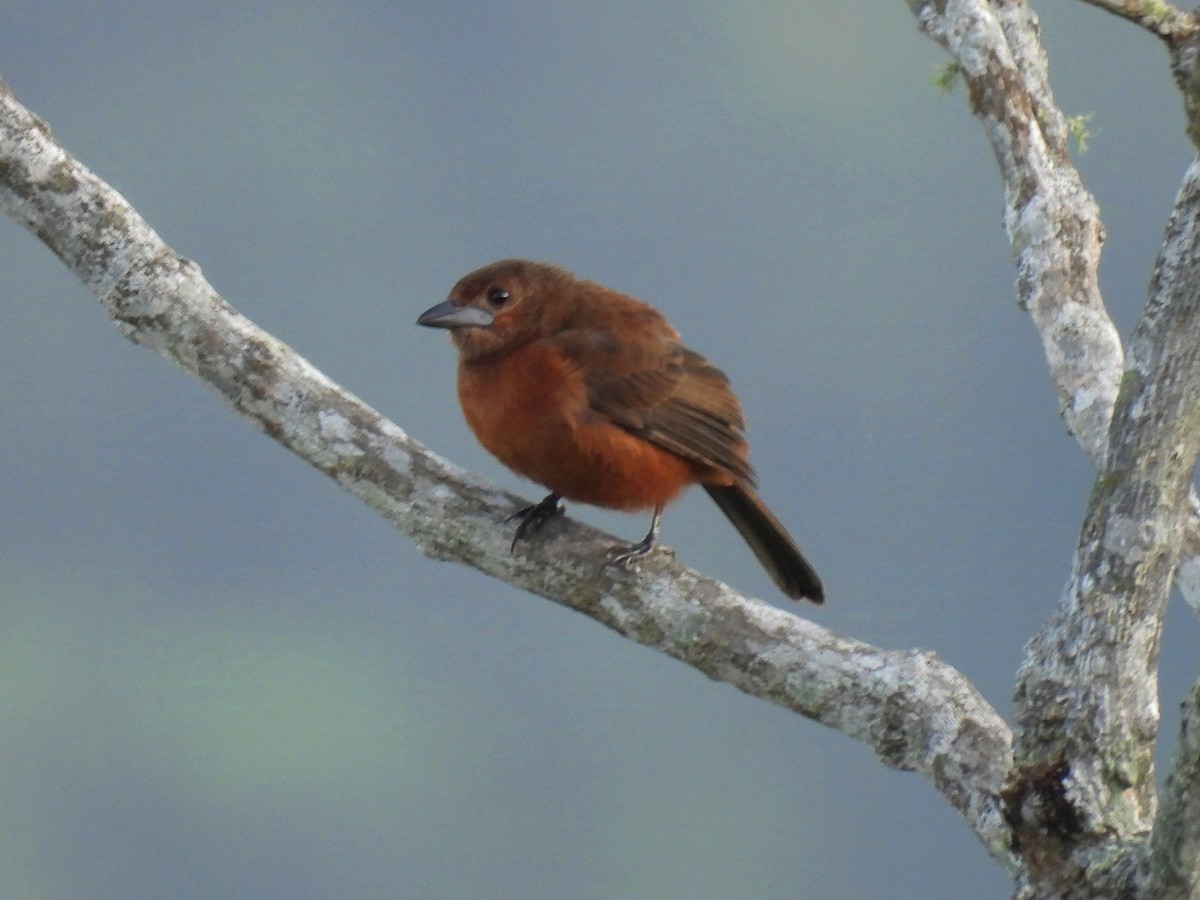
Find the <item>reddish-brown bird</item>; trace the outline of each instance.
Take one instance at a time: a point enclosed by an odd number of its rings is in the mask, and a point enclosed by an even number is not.
[[[680,342],[679,335],[658,311],[644,303],[546,264],[510,258],[493,263],[461,278],[445,301],[421,314],[417,324],[448,329],[459,354],[458,394],[466,420],[483,446],[513,471],[550,489],[549,497],[518,512],[515,542],[561,511],[560,498],[621,510],[654,509],[650,531],[642,542],[609,555],[611,561],[626,563],[650,551],[656,542],[663,507],[690,485],[700,483],[735,527],[786,596],[824,602],[823,584],[781,524],[755,493],[741,407],[723,373]]]

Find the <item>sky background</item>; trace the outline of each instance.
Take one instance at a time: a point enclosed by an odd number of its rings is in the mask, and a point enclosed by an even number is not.
[[[1048,616],[1065,581],[1092,475],[1061,422],[1034,328],[1016,305],[996,165],[960,89],[944,97],[929,83],[945,60],[899,0],[780,2],[113,3],[11,0],[0,13],[0,76],[71,152],[111,184],[236,307],[439,453],[533,499],[541,490],[510,475],[475,444],[456,407],[452,348],[413,321],[469,269],[511,254],[555,262],[659,306],[691,345],[727,371],[744,402],[762,493],[822,573],[827,607],[789,606],[702,492],[668,511],[663,537],[686,563],[840,632],[887,647],[931,649],[965,672],[1006,716],[1023,645]],[[427,898],[432,899],[1007,898],[1009,881],[925,780],[885,769],[865,747],[619,638],[593,622],[460,567],[427,560],[379,517],[225,409],[205,387],[119,337],[97,303],[35,238],[5,218],[0,242],[0,883],[11,900],[78,898]],[[1164,50],[1146,33],[1074,1],[1039,3],[1057,99],[1068,114],[1093,114],[1081,169],[1108,225],[1101,286],[1122,334],[1135,323],[1178,180],[1191,156]],[[1197,623],[1176,600],[1168,617],[1163,664],[1164,748],[1171,750],[1176,707],[1196,674]],[[573,514],[635,540],[647,520],[573,507]]]

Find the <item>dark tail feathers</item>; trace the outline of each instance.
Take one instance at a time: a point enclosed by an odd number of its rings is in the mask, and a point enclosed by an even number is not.
[[[744,539],[771,577],[787,596],[794,599],[807,599],[818,604],[824,603],[824,591],[821,581],[785,529],[750,487],[738,484],[723,486],[705,484],[703,487]]]

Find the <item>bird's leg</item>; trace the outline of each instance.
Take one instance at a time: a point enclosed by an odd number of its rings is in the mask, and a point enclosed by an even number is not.
[[[561,494],[551,493],[538,503],[526,506],[518,510],[507,518],[506,523],[517,519],[518,523],[510,548],[510,552],[514,550],[517,543],[526,536],[535,533],[547,520],[564,513],[564,507],[560,504]]]
[[[657,545],[657,541],[662,513],[662,507],[656,507],[653,516],[650,528],[645,537],[639,542],[627,547],[614,548],[608,552],[607,559],[604,566],[617,565],[624,567],[631,567],[654,550]]]

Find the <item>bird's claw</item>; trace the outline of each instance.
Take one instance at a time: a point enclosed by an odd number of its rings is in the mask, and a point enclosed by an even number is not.
[[[659,553],[674,557],[674,552],[672,548],[659,544],[647,538],[633,545],[614,547],[607,552],[605,561],[601,567],[601,571],[611,566],[616,566],[627,569],[635,569],[640,562],[654,553]]]
[[[519,521],[510,546],[510,552],[515,551],[516,544],[525,537],[538,531],[547,521],[564,513],[564,508],[559,502],[561,498],[557,495],[552,494],[537,503],[522,507],[506,518],[506,522]]]

